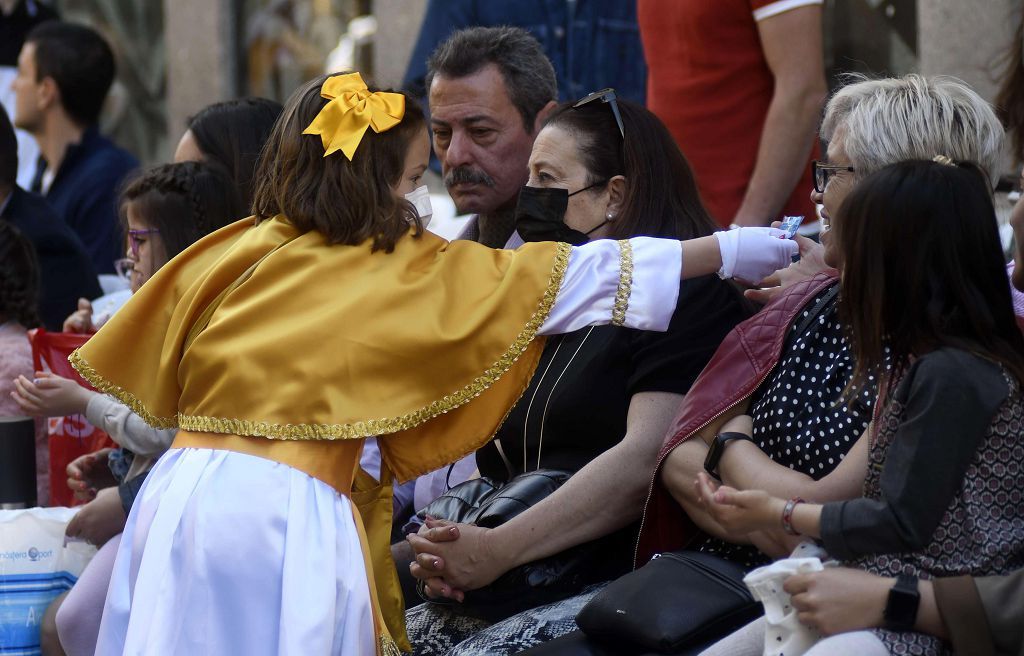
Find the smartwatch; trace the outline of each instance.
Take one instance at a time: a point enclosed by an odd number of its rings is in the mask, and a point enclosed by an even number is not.
[[[710,475],[719,480],[721,480],[717,472],[719,462],[724,452],[725,446],[731,441],[739,439],[753,442],[753,438],[743,433],[737,432],[725,432],[717,435],[711,444],[704,463],[704,468]]]
[[[913,629],[916,620],[920,599],[920,595],[918,587],[918,578],[910,575],[900,574],[894,586],[890,589],[886,606],[883,615],[887,629],[898,631],[908,631]]]

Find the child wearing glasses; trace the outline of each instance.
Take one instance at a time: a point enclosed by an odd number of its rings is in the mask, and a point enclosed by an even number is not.
[[[84,414],[92,424],[107,432],[123,448],[107,449],[78,458],[68,466],[68,485],[79,498],[90,501],[69,524],[67,534],[96,544],[102,547],[58,610],[57,628],[63,648],[68,655],[94,653],[103,599],[127,514],[149,468],[170,445],[176,431],[152,428],[122,403],[109,396],[86,389],[73,380],[45,372],[36,372],[34,380],[22,375],[15,379],[12,397],[24,414],[41,417]],[[132,294],[138,291],[163,265],[200,238],[244,214],[231,180],[220,168],[194,162],[157,166],[130,182],[121,195],[120,208],[128,237],[127,258],[117,261],[118,272],[130,279]],[[83,310],[68,318],[82,320],[85,333],[96,330],[91,324],[91,312]]]

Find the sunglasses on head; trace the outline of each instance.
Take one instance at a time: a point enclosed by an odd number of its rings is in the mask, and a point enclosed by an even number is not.
[[[572,109],[578,109],[596,101],[600,101],[609,105],[616,121],[621,136],[624,141],[624,126],[619,109],[615,92],[613,88],[607,88],[602,90],[591,93],[574,104]]]

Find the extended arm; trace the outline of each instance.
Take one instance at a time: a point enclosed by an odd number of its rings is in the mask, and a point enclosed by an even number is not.
[[[821,6],[814,5],[796,8],[759,21],[757,25],[765,58],[774,78],[774,89],[761,136],[755,166],[742,203],[733,221],[739,225],[765,225],[778,216],[806,168],[807,160],[815,136],[826,89],[822,41]]]
[[[131,411],[128,407],[111,397],[96,393],[93,393],[88,402],[85,413],[90,423],[106,432],[121,446],[140,456],[149,458],[161,455],[171,447],[177,429],[158,429],[149,425],[138,415]]]
[[[747,228],[720,232],[709,236],[683,241],[645,237],[639,237],[619,242],[601,239],[572,249],[556,302],[537,334],[548,335],[571,332],[587,326],[612,323],[617,308],[624,308],[621,325],[637,329],[665,331],[676,308],[680,279],[690,279],[722,271],[725,276],[746,280],[758,280],[787,264],[798,251],[796,242],[781,238],[783,231],[767,228]]]

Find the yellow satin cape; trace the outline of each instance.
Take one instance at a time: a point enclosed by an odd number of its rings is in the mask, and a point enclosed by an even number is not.
[[[329,245],[319,232],[301,232],[281,216],[255,225],[253,218],[236,222],[200,240],[165,266],[85,345],[71,355],[71,364],[98,389],[116,397],[155,427],[283,440],[346,440],[377,436],[383,464],[403,482],[455,460],[487,443],[526,388],[544,345],[535,335],[552,307],[568,263],[569,246],[551,243],[527,244],[516,251],[494,250],[469,241],[448,242],[431,234],[403,236],[392,253],[372,252],[370,245]],[[381,586],[379,579],[393,579],[393,572],[376,572],[388,626],[404,643],[404,623],[395,614],[394,585]],[[371,539],[372,561],[388,545]]]

